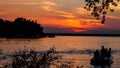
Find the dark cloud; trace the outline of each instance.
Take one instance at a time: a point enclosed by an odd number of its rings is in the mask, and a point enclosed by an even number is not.
[[[101,29],[96,29],[85,31],[87,32],[83,32],[81,33],[90,34],[120,34],[120,30],[112,29],[100,28]]]
[[[75,30],[86,30],[83,28],[71,28],[61,27],[49,26],[44,26],[44,32],[47,33],[75,33],[74,29]]]

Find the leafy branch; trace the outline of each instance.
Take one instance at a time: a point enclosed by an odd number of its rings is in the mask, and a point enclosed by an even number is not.
[[[94,16],[98,20],[100,19],[100,17],[102,17],[101,22],[103,24],[104,24],[106,19],[105,18],[106,18],[106,15],[109,10],[110,12],[114,12],[114,9],[111,8],[111,6],[115,6],[115,7],[118,6],[117,2],[119,2],[120,0],[117,0],[115,1],[115,0],[85,0],[86,4],[85,6],[84,9],[86,9],[87,11],[93,11],[91,13],[92,16]],[[102,16],[101,16],[102,15]]]

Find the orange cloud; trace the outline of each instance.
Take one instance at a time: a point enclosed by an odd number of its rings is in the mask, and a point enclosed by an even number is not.
[[[64,17],[65,19],[68,18],[73,19],[77,17],[73,14],[72,13],[60,10],[54,10],[56,11],[52,14],[56,14],[55,15]]]
[[[86,19],[68,19],[64,21],[67,23],[65,24],[67,24],[74,27],[84,27],[82,28],[86,27],[97,26],[102,26],[101,22],[98,20]]]
[[[53,11],[55,9],[53,8],[57,6],[58,5],[54,2],[48,1],[43,1],[45,2],[41,2],[41,6],[42,5],[40,8],[46,11]]]
[[[8,12],[0,12],[0,15],[8,14]]]
[[[88,30],[93,29],[96,27],[103,27],[105,25],[102,25],[100,21],[96,20],[86,19],[69,19],[64,21],[66,22],[64,25],[69,28],[70,26],[71,28],[74,32],[83,32]]]
[[[45,2],[41,2],[41,4],[49,6],[54,6],[58,5],[54,2],[50,1],[43,1]]]
[[[49,12],[50,14],[48,15],[53,15],[62,17],[67,18],[75,18],[75,15],[72,13],[61,10],[57,9],[57,5],[58,6],[55,2],[46,1],[41,3],[43,4],[40,8],[42,9]]]
[[[22,3],[20,4],[31,5],[36,5],[41,3],[33,2],[25,2],[27,3]]]
[[[76,7],[74,11],[79,14],[82,15],[90,14],[90,12],[89,12],[85,9],[82,7],[78,7],[77,9]]]
[[[105,17],[115,19],[120,19],[120,16],[118,16],[108,15]]]

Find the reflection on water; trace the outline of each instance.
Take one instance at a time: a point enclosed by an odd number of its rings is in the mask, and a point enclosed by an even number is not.
[[[58,51],[71,52],[71,53],[67,54],[69,53],[64,53],[66,59],[70,59],[74,61],[76,65],[77,64],[83,65],[83,68],[99,68],[101,67],[92,66],[88,63],[90,63],[89,59],[90,60],[92,56],[92,51],[96,49],[101,48],[102,44],[103,45],[107,48],[111,48],[115,51],[113,53],[114,60],[113,58],[114,63],[110,66],[106,67],[109,68],[120,68],[120,59],[119,61],[120,56],[119,52],[120,48],[120,41],[119,43],[120,37],[94,37],[86,36],[88,37],[82,36],[57,36],[54,38],[47,38],[31,39],[11,39],[1,38],[0,41],[0,51],[2,48],[2,51],[4,54],[9,53],[11,53],[15,51],[22,50],[25,48],[29,49],[28,50],[32,48],[33,49],[38,50],[36,51],[44,50],[48,50],[50,47],[55,46]],[[82,51],[86,51],[87,49],[88,51],[86,54],[83,52]],[[80,54],[80,52],[81,52],[84,54]],[[89,54],[88,52],[89,52],[91,53]],[[117,52],[118,50],[118,54]],[[102,68],[104,68],[103,66]]]

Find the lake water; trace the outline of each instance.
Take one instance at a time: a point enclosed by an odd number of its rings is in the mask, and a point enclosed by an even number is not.
[[[3,54],[9,54],[15,52],[15,51],[24,50],[25,48],[29,50],[30,49],[34,49],[38,51],[43,50],[47,50],[52,47],[56,47],[56,50],[61,51],[68,51],[73,50],[77,51],[81,50],[85,51],[83,50],[91,50],[100,49],[103,44],[106,48],[112,48],[113,52],[114,50],[113,56],[114,58],[113,59],[114,63],[109,67],[105,67],[108,68],[120,68],[120,51],[119,53],[120,47],[120,37],[105,37],[89,36],[57,36],[54,38],[46,38],[30,39],[12,39],[0,38],[0,49],[1,49]],[[81,65],[83,65],[83,68],[101,68],[99,67],[95,67],[91,65],[90,64],[90,60],[93,55],[92,54],[88,54],[84,53],[83,54],[76,52],[78,53],[76,53],[72,52],[74,53],[64,54],[65,58],[69,59],[74,61],[74,64]],[[0,62],[2,62],[1,60]]]

